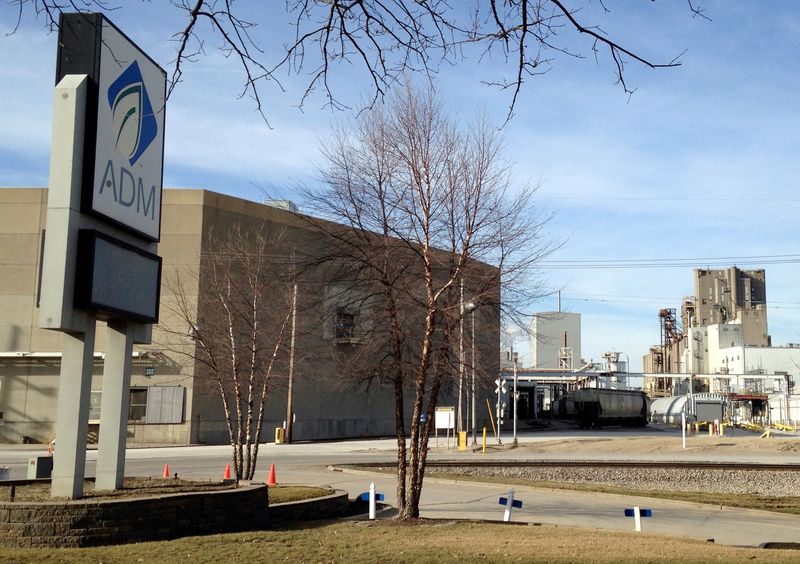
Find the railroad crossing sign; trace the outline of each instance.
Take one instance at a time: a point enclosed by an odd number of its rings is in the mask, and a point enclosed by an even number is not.
[[[495,393],[499,395],[504,395],[508,393],[506,383],[506,381],[500,378],[499,378],[495,380],[495,381],[496,386]]]

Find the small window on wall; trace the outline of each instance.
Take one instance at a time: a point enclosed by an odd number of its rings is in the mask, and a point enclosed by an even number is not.
[[[152,386],[143,388],[131,388],[130,393],[130,401],[129,422],[135,423],[158,424],[175,424],[183,422],[184,387],[178,386]]]
[[[132,388],[130,391],[130,399],[129,422],[145,422],[147,401],[148,388]]]
[[[356,316],[354,314],[342,309],[337,311],[335,323],[334,337],[338,339],[346,339],[355,337]]]

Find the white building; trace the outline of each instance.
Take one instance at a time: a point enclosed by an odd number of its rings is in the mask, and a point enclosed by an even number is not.
[[[555,312],[544,312],[535,314],[531,323],[531,344],[532,368],[537,369],[579,369],[581,365],[581,317],[579,313]]]
[[[800,344],[790,344],[783,346],[746,346],[741,323],[727,323],[691,328],[687,336],[687,342],[681,360],[680,372],[691,374],[718,374],[720,378],[709,379],[712,392],[767,395],[769,399],[770,420],[774,422],[792,422],[800,419],[800,353]]]
[[[775,375],[777,380],[787,381],[791,392],[800,382],[800,345],[794,344],[778,347],[748,346],[743,344],[742,325],[734,323],[727,323],[691,328],[681,362],[681,372],[690,373],[758,375]],[[784,383],[782,391],[786,391]]]

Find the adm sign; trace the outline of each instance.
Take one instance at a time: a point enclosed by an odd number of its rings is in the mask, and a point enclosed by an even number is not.
[[[161,259],[155,253],[160,230],[166,74],[101,14],[61,14],[53,118],[53,133],[39,315],[39,326],[63,332],[56,432],[59,446],[54,461],[51,488],[52,497],[82,498],[89,409],[92,382],[96,319],[105,320],[105,350],[95,490],[120,489],[123,484],[133,343],[150,343],[150,325],[158,320]]]
[[[166,85],[166,73],[110,22],[100,14],[64,14],[61,18],[56,83],[68,74],[86,74],[89,79],[86,114],[87,119],[83,161],[82,211],[102,217],[151,241],[159,241],[160,231]]]

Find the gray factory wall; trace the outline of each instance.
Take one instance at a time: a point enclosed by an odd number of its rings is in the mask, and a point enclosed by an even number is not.
[[[368,388],[365,384],[354,387],[338,387],[329,377],[315,373],[307,377],[296,376],[293,388],[293,403],[295,415],[292,436],[293,441],[395,436],[395,431],[393,386],[387,385],[373,385]],[[195,414],[193,418],[193,441],[206,444],[226,444],[229,440],[220,400],[216,394],[195,395]],[[275,428],[283,426],[286,419],[287,407],[287,389],[283,383],[272,388],[267,401],[266,414],[262,430],[261,442],[273,442]],[[456,405],[454,386],[449,386],[443,393],[438,405]],[[410,421],[412,390],[406,392],[405,416],[407,426]]]
[[[347,387],[342,381],[345,374],[335,374],[330,358],[347,349],[335,347],[320,326],[321,313],[311,317],[306,306],[297,323],[309,325],[301,350],[307,355],[296,371],[294,440],[394,435],[394,403],[392,387]],[[40,189],[2,189],[0,193],[0,294],[0,351],[15,354],[45,354],[61,350],[61,333],[38,329],[35,300],[47,191]],[[182,268],[188,298],[193,305],[197,302],[202,241],[211,226],[219,232],[236,222],[244,224],[266,221],[279,227],[286,226],[286,244],[307,239],[308,224],[287,212],[251,202],[198,190],[165,190],[160,254],[164,259],[164,278]],[[228,436],[216,390],[198,377],[189,359],[165,353],[153,362],[154,374],[145,374],[146,363],[134,361],[131,387],[179,386],[185,389],[183,423],[133,423],[128,426],[128,440],[132,443],[186,444],[192,442],[228,443]],[[27,365],[18,360],[0,359],[0,441],[19,443],[24,435],[44,443],[52,437],[57,404],[59,361],[57,357]],[[487,311],[478,316],[478,366],[494,380],[499,366],[499,316]],[[274,439],[274,427],[281,425],[286,417],[286,382],[279,379],[271,390],[262,437],[263,441]],[[171,321],[168,307],[175,297],[162,287],[161,323]],[[162,334],[156,325],[153,346],[135,350],[160,353]],[[104,325],[98,324],[95,351],[104,351]],[[455,391],[443,392],[439,404],[455,406]],[[101,389],[102,362],[96,362],[93,389]],[[478,418],[486,411],[483,393],[478,400]],[[325,290],[321,285],[313,294],[318,302]],[[410,418],[410,405],[406,408],[406,419]]]

